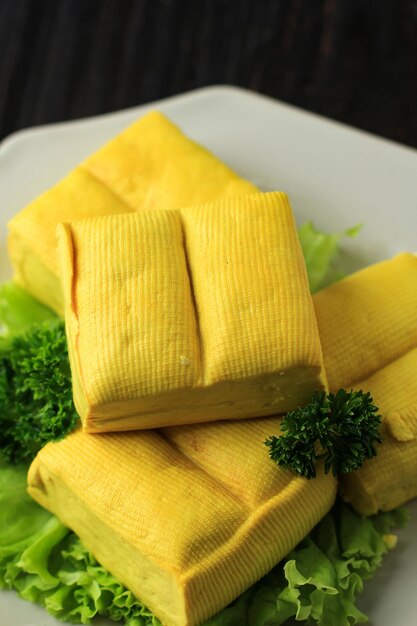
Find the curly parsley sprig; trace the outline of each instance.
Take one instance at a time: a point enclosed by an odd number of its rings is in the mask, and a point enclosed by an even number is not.
[[[290,412],[285,416],[281,424],[282,436],[270,436],[264,443],[268,446],[270,458],[278,464],[293,470],[297,473],[310,479],[316,476],[316,466],[319,461],[324,461],[324,470],[327,474],[331,469],[334,475],[351,472],[361,467],[364,461],[376,455],[375,442],[381,442],[379,431],[381,418],[369,392],[357,391],[341,389],[336,393],[314,392],[310,404]]]
[[[79,421],[73,402],[72,393],[71,376],[64,325],[60,320],[49,320],[31,327],[25,332],[12,338],[9,343],[0,350],[0,457],[9,462],[17,463],[31,460],[42,446],[48,442],[60,439],[76,427]]]

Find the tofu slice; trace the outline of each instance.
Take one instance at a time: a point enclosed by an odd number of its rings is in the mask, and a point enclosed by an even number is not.
[[[91,217],[119,214],[162,206],[167,209],[196,203],[209,202],[218,198],[245,194],[256,191],[255,186],[241,178],[209,152],[188,138],[161,113],[154,111],[144,116],[78,166],[61,181],[36,199],[14,217],[9,224],[9,254],[14,270],[14,279],[33,295],[59,313],[63,314],[63,306],[56,246],[55,230],[58,223]]]
[[[378,446],[378,454],[359,470],[340,478],[340,494],[364,515],[376,514],[378,510],[390,510],[417,496],[417,258],[411,254],[404,253],[384,262],[373,265],[318,293],[313,297],[330,389],[334,391],[341,387],[370,391],[383,419],[382,429],[383,443]]]
[[[402,505],[417,495],[417,347],[375,373],[366,380],[356,384],[354,388],[371,390],[374,401],[383,417],[382,433],[383,443],[378,446],[378,455],[373,459],[366,462],[360,470],[341,477],[340,484],[340,492],[344,499],[348,501],[363,515],[373,515],[380,510],[387,511]]]
[[[320,342],[302,254],[292,213],[285,193],[252,194],[179,210],[161,210],[86,220],[60,226],[59,233],[66,324],[76,406],[87,432],[120,431],[225,419],[239,419],[285,412],[307,402],[315,389],[324,389],[326,384]]]
[[[57,443],[47,445],[38,455],[31,466],[28,479],[30,495],[76,532],[87,547],[101,563],[139,597],[165,626],[196,626],[220,610],[271,569],[301,540],[332,506],[336,491],[336,479],[320,472],[315,480],[309,481],[272,464],[263,442],[268,435],[279,431],[279,418],[272,418],[189,426],[153,431],[89,435],[80,430]]]
[[[330,391],[335,391],[344,386],[352,386],[355,382],[364,380],[369,376],[417,346],[417,257],[409,253],[403,253],[389,260],[372,265],[350,276],[315,294],[313,298]]]

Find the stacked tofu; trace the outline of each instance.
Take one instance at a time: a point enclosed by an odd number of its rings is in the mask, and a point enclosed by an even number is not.
[[[358,471],[342,476],[340,483],[341,494],[362,514],[370,515],[382,510],[390,510],[417,496],[417,333],[417,256],[403,253],[390,260],[371,266],[316,294],[314,302],[330,390],[335,391],[341,387],[369,390],[383,418],[382,427],[383,443],[378,446],[378,454]]]
[[[118,215],[157,208],[169,209],[196,203],[209,202],[218,198],[233,197],[256,191],[252,184],[242,179],[206,150],[184,136],[180,130],[156,110],[143,117],[102,148],[84,161],[53,188],[40,196],[14,217],[9,224],[8,251],[14,268],[14,279],[33,295],[59,313],[63,314],[63,306],[56,241],[56,225],[61,223],[100,216]]]
[[[414,284],[417,260],[409,254],[330,287],[311,300],[303,258],[290,205],[283,192],[260,193],[155,111],[141,119],[17,215],[10,224],[10,254],[18,283],[65,316],[76,406],[83,426],[63,441],[45,446],[29,471],[29,493],[76,532],[95,557],[139,597],[168,626],[192,626],[202,623],[261,577],[292,549],[333,505],[337,487],[336,479],[321,472],[310,482],[272,464],[262,442],[279,428],[280,415],[306,403],[314,390],[333,389],[364,384],[381,400],[387,431],[394,440],[388,456],[380,455],[385,474],[405,449],[398,449],[398,437],[406,437],[407,486],[399,497],[378,499],[381,489],[373,471],[373,460],[343,486],[343,494],[362,512],[391,507],[415,494],[417,467],[413,460],[417,396],[415,384],[403,405],[400,390],[403,371],[411,372],[408,357],[417,346],[411,321],[416,312],[417,294]],[[366,295],[376,280],[391,285],[404,295],[400,312],[389,305],[389,287],[380,287],[378,299]],[[399,393],[384,405],[384,384],[394,370]],[[384,352],[372,349],[386,331],[391,333]]]

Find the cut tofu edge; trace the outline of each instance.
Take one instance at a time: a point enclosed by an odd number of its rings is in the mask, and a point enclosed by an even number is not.
[[[53,271],[47,267],[43,261],[34,250],[32,246],[21,237],[9,231],[7,243],[8,247],[9,257],[13,259],[13,280],[35,298],[41,301],[48,306],[60,316],[64,317],[64,310],[61,281],[58,275]]]
[[[385,436],[383,443],[377,446],[377,457],[366,461],[361,469],[342,476],[339,485],[340,494],[344,500],[348,502],[361,514],[367,516],[376,514],[380,511],[389,511],[403,505],[417,496],[417,439],[407,442],[400,442]],[[387,432],[382,429],[383,434]]]
[[[187,622],[182,591],[178,586],[175,573],[162,567],[158,567],[154,562],[147,558],[136,548],[126,543],[109,528],[106,523],[85,507],[82,501],[60,480],[58,492],[56,485],[57,480],[51,471],[35,461],[31,466],[28,476],[28,494],[42,506],[58,517],[63,524],[75,531],[85,546],[99,562],[138,597],[146,598],[147,607],[158,614],[162,623],[174,626],[185,626]],[[132,585],[131,581],[139,579],[137,585]]]
[[[382,416],[383,424],[385,428],[385,436],[397,441],[411,441],[417,438],[417,380],[416,376],[417,366],[417,346],[378,370],[365,379],[355,384],[353,388],[357,390],[361,389],[370,390],[373,400]]]
[[[364,463],[363,467],[353,473],[340,476],[340,491],[343,498],[351,503],[354,508],[364,515],[376,514],[380,510],[392,510],[417,496],[417,403],[417,381],[415,373],[417,369],[417,348],[406,353],[355,385],[354,389],[369,389],[382,417],[382,426],[381,431],[383,442],[377,445],[377,456]]]
[[[212,422],[226,419],[238,420],[269,416],[288,412],[294,408],[294,397],[300,406],[308,404],[314,391],[326,390],[326,380],[320,367],[295,367],[284,372],[280,370],[267,375],[250,377],[239,381],[227,381],[205,387],[201,385],[193,387],[175,390],[154,396],[145,396],[139,399],[126,400],[122,402],[110,402],[97,406],[88,406],[78,399],[83,395],[75,394],[77,410],[81,417],[85,431],[91,433],[127,431],[140,429],[159,428],[173,425],[172,413],[175,406],[175,425],[196,424],[202,422]],[[75,391],[79,385],[76,367],[72,375]]]

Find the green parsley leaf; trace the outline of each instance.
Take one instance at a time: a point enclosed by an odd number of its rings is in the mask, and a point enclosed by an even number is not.
[[[70,432],[80,421],[73,405],[71,378],[64,324],[59,319],[52,319],[33,326],[25,332],[12,338],[9,345],[0,352],[0,455],[8,462],[19,462],[31,460],[42,446],[49,441],[60,439]]]
[[[264,442],[269,448],[269,455],[277,464],[288,468],[309,479],[316,476],[316,464],[324,460],[324,469],[327,474],[331,469],[334,475],[351,472],[361,467],[364,461],[376,455],[375,442],[381,442],[379,431],[381,418],[369,392],[340,390],[336,393],[314,392],[310,404],[288,413],[283,419],[281,426],[282,436],[272,436]]]

